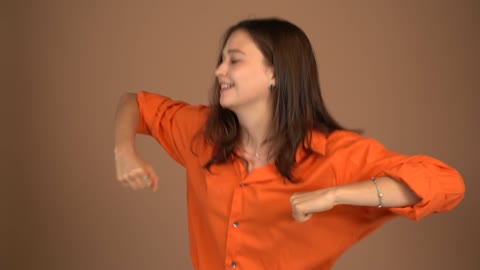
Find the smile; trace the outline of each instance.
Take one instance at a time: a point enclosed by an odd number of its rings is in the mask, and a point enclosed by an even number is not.
[[[220,83],[221,90],[225,90],[233,87],[234,85],[235,84],[222,83],[221,85]]]

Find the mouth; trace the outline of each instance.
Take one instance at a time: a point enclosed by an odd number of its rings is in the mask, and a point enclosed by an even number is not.
[[[220,90],[223,91],[233,88],[235,86],[234,84],[226,83],[220,83]]]

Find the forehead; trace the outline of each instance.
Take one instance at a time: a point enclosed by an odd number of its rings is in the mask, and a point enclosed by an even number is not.
[[[223,53],[224,55],[228,54],[229,51],[232,51],[239,50],[245,54],[256,54],[260,53],[261,54],[253,40],[248,33],[244,30],[236,30],[228,38],[224,48],[223,49]]]

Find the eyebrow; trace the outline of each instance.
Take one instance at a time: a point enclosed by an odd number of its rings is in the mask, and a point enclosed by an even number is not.
[[[244,52],[238,49],[230,49],[226,52],[231,53],[237,53],[246,54]]]

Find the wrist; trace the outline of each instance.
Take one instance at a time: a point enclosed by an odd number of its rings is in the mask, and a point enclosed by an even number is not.
[[[115,157],[117,157],[123,155],[135,154],[136,153],[134,145],[130,144],[119,144],[114,147],[114,153]]]
[[[333,199],[333,204],[336,205],[342,204],[340,200],[340,198],[339,194],[341,194],[341,187],[339,186],[335,186],[330,188],[330,193]]]

